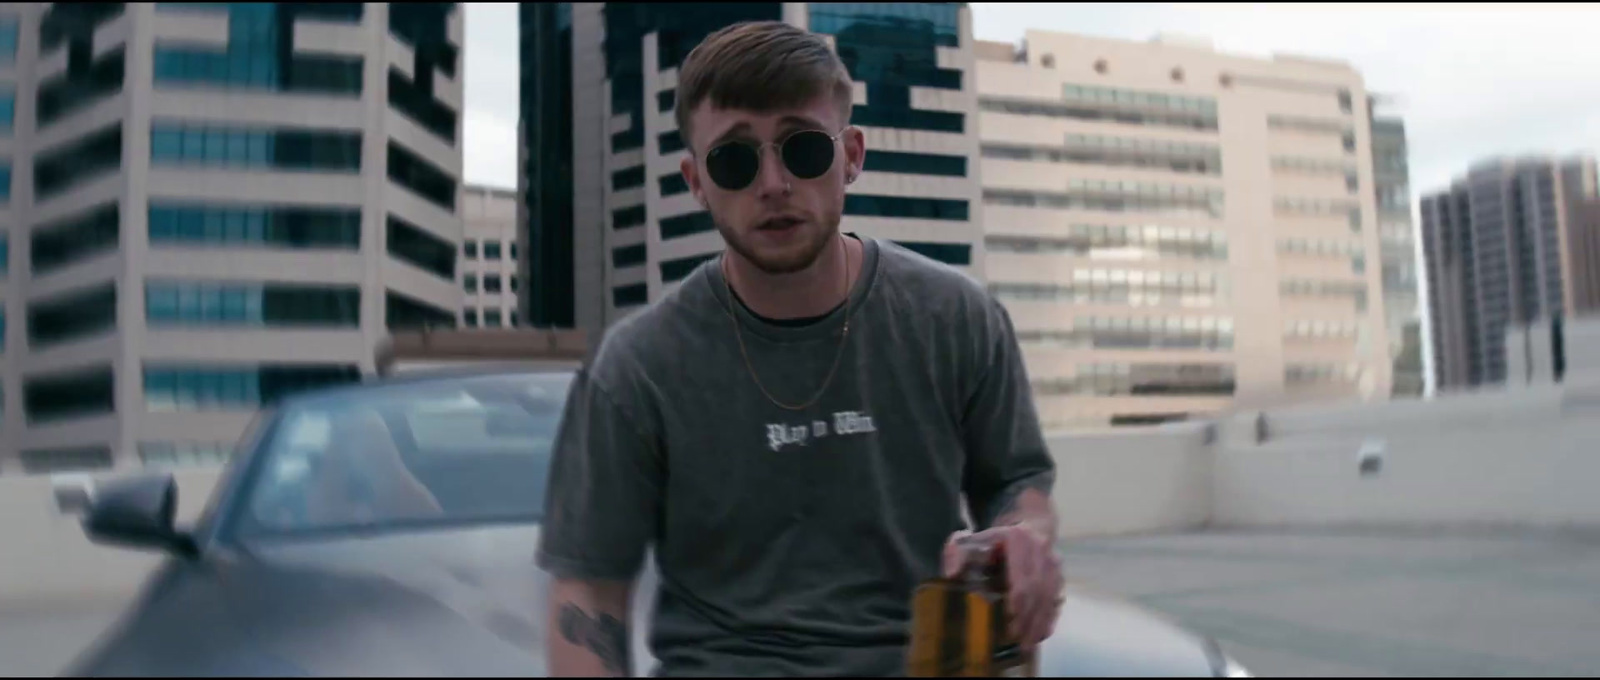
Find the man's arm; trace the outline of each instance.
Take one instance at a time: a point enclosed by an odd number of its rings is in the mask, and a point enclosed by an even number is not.
[[[990,298],[985,323],[974,325],[981,328],[975,360],[979,373],[975,388],[968,401],[962,425],[968,457],[964,487],[976,529],[1021,524],[1054,541],[1057,521],[1049,496],[1055,480],[1055,465],[1039,423],[1030,384],[1009,315],[1000,303]]]
[[[977,534],[974,542],[1003,547],[1010,586],[1007,605],[1008,625],[1027,650],[1051,635],[1058,615],[1064,579],[1059,558],[1054,551],[1057,519],[1050,497],[1056,468],[1040,427],[1021,353],[1007,311],[991,297],[986,304],[986,323],[972,325],[980,337],[973,347],[977,377],[962,422],[968,456],[964,486]],[[967,560],[965,543],[952,540],[943,554],[943,572],[953,576]]]
[[[558,579],[552,583],[546,629],[549,633],[547,644],[550,675],[558,677],[627,677],[631,675],[631,635],[628,627],[632,582]]]
[[[628,411],[587,372],[580,372],[574,381],[557,438],[546,488],[546,509],[537,560],[540,567],[552,575],[545,632],[549,672],[555,676],[630,676],[630,593],[644,562],[646,548],[655,538],[664,469],[655,439],[627,415]]]

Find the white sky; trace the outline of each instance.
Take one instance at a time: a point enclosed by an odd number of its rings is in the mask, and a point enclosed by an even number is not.
[[[1592,152],[1600,143],[1600,51],[1594,26],[1600,19],[1600,7],[1569,5],[1434,6],[1412,5],[1065,4],[973,3],[977,39],[1019,42],[1027,27],[1141,41],[1163,31],[1210,37],[1220,51],[1263,55],[1276,51],[1347,60],[1362,72],[1370,90],[1396,95],[1395,112],[1405,117],[1410,143],[1413,194],[1439,188],[1477,159],[1499,154]],[[465,174],[467,182],[514,188],[518,105],[517,4],[467,3],[466,50]]]

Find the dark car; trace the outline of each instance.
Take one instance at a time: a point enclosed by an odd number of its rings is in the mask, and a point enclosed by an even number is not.
[[[169,553],[125,614],[68,667],[66,676],[546,676],[544,642],[546,576],[533,565],[550,451],[572,372],[499,368],[401,378],[301,395],[262,415],[218,481],[204,511],[192,527],[175,527],[176,485],[171,474],[108,481],[94,487],[83,524],[93,541],[165,551]],[[1040,675],[1243,676],[1212,642],[1120,602],[1070,588],[1056,632],[1043,648]],[[648,672],[655,666],[645,643],[656,575],[646,571],[634,606],[634,672]]]

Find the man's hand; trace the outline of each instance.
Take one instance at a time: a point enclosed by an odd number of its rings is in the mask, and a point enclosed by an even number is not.
[[[1052,537],[1028,524],[1013,524],[994,527],[977,533],[958,531],[949,538],[943,551],[942,572],[946,578],[955,577],[975,552],[986,546],[994,546],[1002,550],[1005,557],[1009,590],[1007,601],[1009,631],[1022,643],[1025,650],[1031,651],[1053,633],[1063,599],[1064,579],[1060,560],[1054,551]]]

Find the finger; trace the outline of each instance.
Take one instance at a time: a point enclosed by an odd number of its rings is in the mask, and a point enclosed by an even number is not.
[[[966,551],[960,544],[960,540],[970,535],[970,531],[961,530],[952,534],[945,544],[942,554],[941,575],[946,578],[951,578],[958,575],[963,565]]]
[[[1042,642],[1052,635],[1061,615],[1065,580],[1057,557],[1052,552],[1046,551],[1044,582],[1048,585],[1040,594],[1045,598],[1037,630],[1037,641]]]
[[[1011,635],[1023,642],[1026,648],[1033,623],[1034,612],[1037,607],[1037,594],[1038,586],[1034,567],[1035,557],[1031,544],[1016,534],[1010,534],[1006,541],[1008,593],[1008,624]]]

